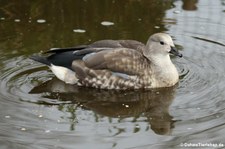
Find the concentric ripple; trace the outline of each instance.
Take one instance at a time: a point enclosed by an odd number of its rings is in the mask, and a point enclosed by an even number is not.
[[[1,82],[1,93],[4,95],[0,95],[12,100],[12,99],[17,100],[21,100],[29,102],[39,102],[40,99],[39,96],[31,96],[28,94],[31,89],[39,84],[48,80],[52,77],[53,77],[52,73],[48,70],[42,65],[35,63],[31,60],[30,59],[23,56],[19,56],[21,57],[16,57],[8,60],[4,62],[3,72],[5,72],[0,76]],[[51,101],[47,101],[51,103],[53,102]]]
[[[213,49],[217,49],[216,51],[212,50],[212,52],[208,51],[205,53],[196,49],[195,56],[188,56],[188,55],[181,59],[173,59],[174,62],[178,69],[180,73],[180,81],[179,86],[177,90],[178,101],[182,100],[182,104],[176,105],[180,107],[186,106],[185,107],[190,108],[194,107],[199,108],[202,106],[206,108],[205,106],[210,107],[214,102],[214,104],[220,100],[222,95],[224,95],[220,93],[223,92],[225,86],[223,81],[224,79],[225,70],[221,67],[225,62],[225,54],[222,50],[224,47],[220,45],[215,45]],[[53,78],[53,74],[45,67],[42,65],[22,56],[11,59],[4,62],[3,73],[0,77],[1,81],[1,85],[2,93],[8,98],[13,97],[17,97],[20,99],[24,99],[31,100],[34,102],[32,97],[28,99],[27,93],[34,87],[44,82]],[[205,40],[200,42],[206,42]],[[197,57],[201,57],[200,59]],[[183,100],[181,99],[186,98]]]
[[[84,118],[85,109],[87,109],[104,116],[112,118],[116,117],[125,118],[133,116],[140,118],[135,123],[144,123],[149,122],[152,130],[156,133],[161,135],[165,134],[173,136],[180,136],[196,134],[200,134],[206,130],[213,131],[215,128],[223,126],[224,122],[225,102],[224,98],[225,82],[225,69],[220,68],[225,64],[225,55],[223,46],[212,43],[205,43],[206,41],[199,40],[203,44],[211,44],[210,48],[208,47],[204,50],[196,48],[189,51],[182,51],[184,58],[172,58],[179,71],[180,75],[180,81],[175,94],[174,91],[160,90],[144,92],[140,91],[130,92],[101,92],[89,89],[81,89],[71,86],[66,86],[63,82],[54,79],[54,76],[48,68],[23,56],[16,57],[8,60],[3,63],[3,74],[0,75],[1,83],[1,93],[5,98],[16,102],[20,101],[46,105],[57,105],[70,104],[75,107],[78,106],[84,110],[78,110],[81,119]],[[147,126],[138,126],[139,131],[146,132]],[[159,112],[152,109],[163,109],[164,113],[159,114]],[[130,123],[131,119],[124,119],[124,123]],[[107,120],[102,119],[103,124],[107,124]],[[87,117],[94,119],[93,114]],[[116,127],[122,125],[114,123]],[[184,49],[189,49],[186,46],[184,43]],[[171,109],[168,111],[168,106]],[[157,101],[155,104],[153,101]],[[220,140],[222,138],[216,138]]]
[[[161,2],[156,0],[151,2],[147,1],[128,1],[127,5],[122,1],[110,1],[103,3],[88,1],[59,2],[55,3],[51,1],[43,3],[14,1],[2,2],[0,21],[1,26],[0,47],[0,110],[0,143],[1,148],[43,149],[50,148],[65,148],[69,149],[80,148],[130,148],[134,149],[163,148],[194,148],[183,146],[187,144],[223,144],[224,146],[211,147],[199,146],[195,148],[224,148],[225,120],[225,16],[225,0],[184,0]],[[86,88],[81,88],[65,84],[57,79],[47,67],[29,59],[29,55],[54,46],[61,47],[91,42],[102,39],[136,39],[144,42],[152,32],[165,32],[171,35],[184,58],[173,57],[172,60],[177,67],[180,75],[180,83],[173,88],[156,89],[145,91],[105,91]],[[111,26],[100,26],[104,20],[116,23]],[[76,6],[82,9],[67,9]],[[102,13],[106,10],[112,12],[107,14]]]
[[[214,43],[210,43],[206,40],[204,41],[194,41],[199,43],[195,49],[188,47],[188,44],[184,45],[188,51],[184,51],[186,56],[183,60],[177,60],[177,64],[180,69],[181,74],[187,74],[181,78],[176,101],[171,107],[171,112],[175,114],[175,119],[181,121],[176,124],[174,131],[174,135],[180,135],[182,136],[187,135],[198,134],[198,137],[202,137],[210,131],[212,131],[218,127],[224,126],[225,98],[225,92],[224,94],[225,86],[225,70],[223,67],[225,63],[224,45],[218,45]],[[214,141],[222,140],[222,138],[218,136],[219,137],[213,138],[210,134],[209,137]],[[194,140],[187,140],[184,136],[183,141],[194,142]],[[207,47],[204,45],[208,45]],[[204,49],[201,48],[204,47]]]

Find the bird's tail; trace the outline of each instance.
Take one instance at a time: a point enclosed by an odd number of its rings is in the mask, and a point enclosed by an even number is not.
[[[51,65],[50,61],[47,61],[49,60],[45,57],[43,57],[38,55],[34,55],[29,58],[33,60],[41,63],[49,66]]]

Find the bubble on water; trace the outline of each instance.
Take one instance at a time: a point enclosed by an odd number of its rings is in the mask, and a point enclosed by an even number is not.
[[[50,133],[52,131],[48,130],[45,130],[45,133]]]
[[[3,17],[1,17],[0,20],[5,20],[5,18]]]
[[[105,21],[101,22],[101,25],[106,26],[110,26],[114,25],[114,23],[109,21]]]
[[[216,118],[220,118],[220,115],[216,115]]]
[[[46,20],[42,19],[38,19],[37,22],[38,23],[46,23]]]
[[[154,26],[154,28],[159,29],[161,27],[159,26]]]
[[[127,108],[129,108],[129,105],[123,104],[121,104]]]
[[[180,10],[176,10],[174,11],[173,12],[173,13],[178,14],[182,13],[181,12]]]
[[[83,29],[74,29],[73,32],[80,33],[85,33],[87,31]]]
[[[193,95],[194,93],[195,92],[191,92],[189,93]]]
[[[40,114],[38,117],[41,118],[44,116]]]
[[[32,22],[32,18],[31,17],[27,18],[29,19],[28,22],[31,23]]]
[[[15,19],[14,22],[21,22],[21,20],[19,19]]]
[[[22,131],[26,131],[26,128],[22,127],[24,128],[21,128]]]
[[[8,119],[12,117],[8,115],[6,115],[6,116],[4,117]]]
[[[139,128],[141,127],[137,124],[136,123],[135,128]]]

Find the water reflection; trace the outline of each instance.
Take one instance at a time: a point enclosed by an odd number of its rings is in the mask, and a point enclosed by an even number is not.
[[[121,1],[115,0],[74,0],[60,1],[50,0],[46,1],[42,0],[29,1],[25,0],[11,0],[9,1],[0,1],[0,83],[1,87],[0,96],[0,116],[1,120],[0,127],[0,146],[7,148],[105,148],[181,148],[180,144],[185,142],[189,143],[200,142],[224,142],[225,126],[224,122],[225,116],[225,81],[225,73],[223,67],[225,63],[224,40],[225,21],[224,17],[225,11],[225,0],[125,0]],[[91,42],[102,39],[134,39],[145,42],[149,35],[155,32],[166,32],[175,37],[175,43],[183,47],[183,53],[188,59],[173,59],[178,67],[185,76],[181,78],[176,97],[174,91],[159,91],[160,95],[155,91],[119,93],[113,93],[73,87],[51,81],[47,82],[28,93],[33,87],[53,77],[52,73],[37,63],[33,63],[27,59],[31,54],[54,47],[67,47]],[[113,22],[115,25],[108,26],[100,25],[104,21]],[[157,135],[151,131],[153,130],[158,134],[171,134],[169,135]]]
[[[59,1],[51,0],[47,1],[41,0],[32,1],[22,0],[20,1],[14,0],[1,2],[0,11],[0,17],[4,18],[4,20],[0,20],[1,25],[0,26],[1,33],[0,38],[0,45],[8,54],[7,50],[16,49],[17,55],[27,55],[52,48],[53,47],[70,47],[79,44],[83,44],[106,38],[115,39],[134,39],[145,42],[148,39],[149,35],[153,33],[167,30],[161,22],[164,16],[164,11],[170,8],[172,4],[172,0],[163,1],[153,0],[144,0],[140,1],[136,0],[126,0],[122,1],[110,0],[107,1],[103,0],[89,0],[88,2],[84,0],[77,0]],[[108,27],[100,24],[104,21],[114,22],[114,25]],[[77,29],[85,30],[85,33],[81,34],[73,31]],[[20,22],[15,22],[15,20],[20,20]]]
[[[135,122],[138,117],[145,117],[149,123],[152,130],[156,133],[161,135],[170,134],[171,130],[174,126],[173,117],[169,113],[169,107],[172,102],[173,101],[176,87],[145,91],[115,91],[100,90],[88,88],[85,88],[68,85],[57,79],[53,77],[53,79],[33,88],[30,92],[30,94],[42,94],[42,98],[56,99],[56,98],[62,101],[69,101],[73,104],[77,105],[81,105],[83,109],[87,110],[91,110],[100,115],[114,118],[118,118],[123,119],[131,116],[134,120],[132,121]],[[48,104],[50,103],[42,102],[42,104]],[[77,111],[74,108],[73,112]]]
[[[192,11],[197,10],[197,6],[198,0],[182,0],[183,2],[182,8],[185,10],[187,10]]]

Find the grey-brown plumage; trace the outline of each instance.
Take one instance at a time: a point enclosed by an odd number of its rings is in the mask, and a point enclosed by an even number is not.
[[[47,52],[48,53],[53,53],[47,57],[33,56],[32,59],[48,65],[55,75],[61,80],[67,83],[90,87],[105,89],[129,89],[152,88],[167,87],[175,85],[178,81],[178,73],[175,67],[171,61],[169,55],[171,53],[181,57],[182,56],[175,48],[172,40],[169,35],[162,33],[157,33],[150,37],[146,45],[140,42],[133,40],[102,40],[86,46],[85,45],[71,48],[58,49],[54,49]]]

